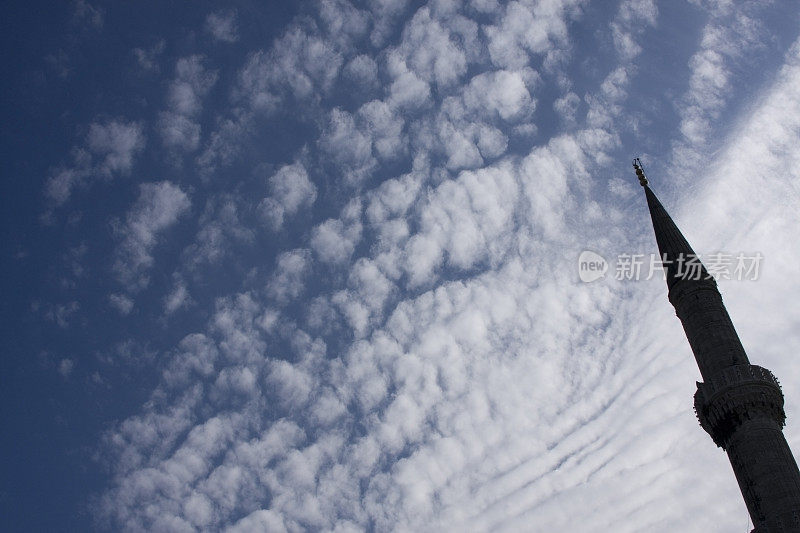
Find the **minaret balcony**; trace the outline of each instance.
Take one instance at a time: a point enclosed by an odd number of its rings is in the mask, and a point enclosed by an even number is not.
[[[725,449],[730,438],[741,425],[748,420],[765,419],[774,421],[781,429],[785,423],[784,400],[778,380],[768,369],[755,365],[743,364],[728,367],[717,373],[705,383],[698,382],[694,400],[694,408],[700,424],[709,434],[717,445]]]

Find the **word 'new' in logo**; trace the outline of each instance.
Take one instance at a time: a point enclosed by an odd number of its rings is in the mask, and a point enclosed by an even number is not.
[[[585,250],[580,255],[578,259],[579,275],[581,281],[588,283],[604,277],[609,268],[606,260],[601,256],[593,251]]]

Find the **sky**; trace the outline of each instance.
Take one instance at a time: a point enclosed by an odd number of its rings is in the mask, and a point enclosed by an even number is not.
[[[752,362],[775,372],[786,394],[787,441],[800,452],[800,295],[798,225],[800,206],[800,7],[792,1],[655,0],[348,0],[181,2],[79,0],[70,2],[6,1],[0,23],[2,46],[0,261],[3,341],[0,368],[0,528],[4,531],[432,531],[749,532],[747,513],[726,456],[700,428],[691,405],[700,375],[651,255],[657,252],[645,201],[630,162],[639,156],[654,189],[700,256],[759,258],[745,276],[721,276],[719,287]],[[598,280],[585,281],[577,260],[586,251],[606,266]],[[633,257],[645,260],[641,276],[624,268]]]

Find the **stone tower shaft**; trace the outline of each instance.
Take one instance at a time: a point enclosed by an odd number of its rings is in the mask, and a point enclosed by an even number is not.
[[[784,401],[780,386],[774,375],[767,369],[751,364],[725,307],[715,282],[649,186],[640,162],[636,158],[633,165],[644,189],[657,243],[667,278],[668,298],[681,322],[703,378],[703,382],[697,382],[694,405],[699,422],[717,445],[726,451],[755,528],[754,533],[800,532],[800,472],[782,430],[785,423]]]
[[[665,268],[669,292],[668,297],[682,323],[688,340],[694,354],[703,379],[708,380],[724,368],[732,365],[749,364],[747,356],[725,307],[715,281],[708,273],[696,254],[648,185],[644,185],[645,193],[662,262]]]

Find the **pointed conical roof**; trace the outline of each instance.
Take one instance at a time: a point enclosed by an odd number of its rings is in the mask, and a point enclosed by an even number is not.
[[[667,283],[669,290],[680,280],[684,279],[713,281],[713,280],[684,236],[649,186],[640,163],[637,158],[634,162],[634,167],[645,192],[660,256],[667,273]]]

